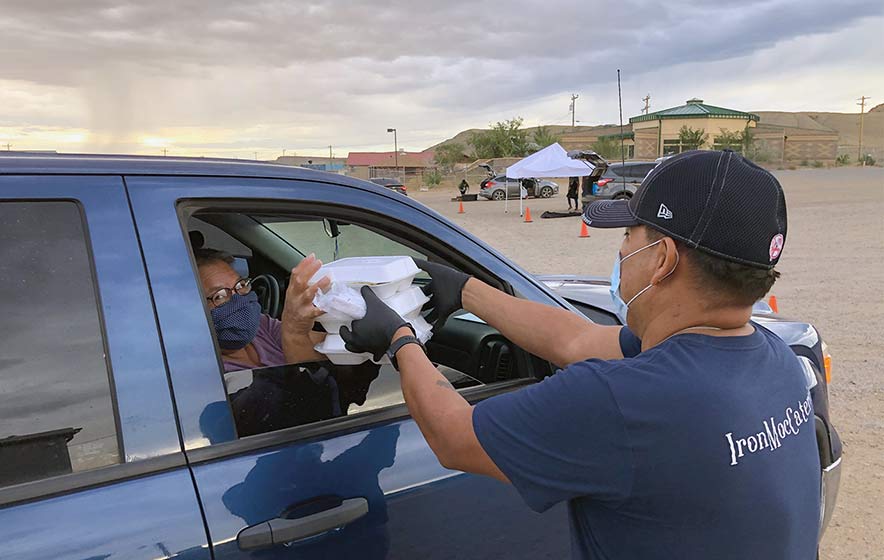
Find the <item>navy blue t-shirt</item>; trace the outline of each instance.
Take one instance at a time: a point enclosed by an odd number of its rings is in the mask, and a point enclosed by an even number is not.
[[[625,327],[619,337],[625,360],[588,360],[576,363],[535,385],[481,402],[474,408],[473,425],[480,444],[533,510],[541,512],[562,501],[568,501],[573,557],[589,559],[702,559],[805,560],[815,558],[820,512],[820,471],[811,400],[800,363],[786,344],[774,334],[753,322],[755,333],[737,338],[684,333],[642,353],[640,341]]]

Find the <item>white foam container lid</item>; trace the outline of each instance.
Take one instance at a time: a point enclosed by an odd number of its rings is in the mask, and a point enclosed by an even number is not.
[[[414,278],[420,271],[410,256],[370,256],[368,257],[348,257],[323,265],[317,273],[307,282],[311,286],[325,277],[329,277],[333,283],[341,282],[354,287],[370,286],[380,298],[390,297],[397,292],[408,287]]]
[[[336,333],[329,333],[321,344],[315,346],[315,351],[325,355],[334,365],[356,365],[372,360],[372,355],[368,353],[353,353],[346,350],[345,343],[340,335]],[[417,338],[424,344],[432,337],[432,326],[420,315],[419,311],[415,318],[407,319],[411,323],[415,330]],[[377,364],[391,364],[389,359],[385,354]]]
[[[429,301],[429,297],[425,295],[419,286],[411,285],[409,287],[390,296],[381,299],[402,317],[410,322],[419,314],[424,304]],[[351,326],[352,320],[342,314],[331,312],[318,317],[317,320],[330,333],[338,333],[342,326]]]

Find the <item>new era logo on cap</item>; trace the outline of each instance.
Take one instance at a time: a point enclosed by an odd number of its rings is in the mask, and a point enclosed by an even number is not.
[[[772,269],[781,258],[787,234],[786,201],[780,184],[771,173],[732,151],[696,150],[678,154],[663,161],[648,174],[630,200],[604,200],[594,202],[586,207],[585,218],[592,227],[628,227],[644,225],[682,242],[688,246],[729,261],[765,269]]]

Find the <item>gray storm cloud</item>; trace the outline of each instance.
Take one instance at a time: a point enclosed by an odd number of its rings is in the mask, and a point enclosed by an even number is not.
[[[655,3],[638,1],[612,3],[565,1],[430,2],[425,0],[357,3],[341,0],[322,2],[198,2],[187,0],[144,3],[95,0],[0,2],[0,76],[36,86],[65,88],[83,101],[88,113],[83,126],[102,133],[109,144],[117,144],[136,131],[165,126],[241,128],[264,123],[282,123],[297,134],[322,128],[355,138],[365,130],[387,127],[392,115],[422,129],[479,118],[473,125],[486,124],[485,115],[520,107],[569,90],[583,90],[587,99],[595,86],[610,84],[618,67],[631,80],[664,68],[733,61],[793,40],[834,33],[876,18],[880,21],[884,6],[877,0],[850,0],[839,3],[794,0],[742,2],[738,5],[709,1]],[[9,107],[0,109],[0,123],[16,120]],[[869,60],[881,49],[866,49]],[[839,51],[822,56],[837,61]],[[17,115],[18,120],[33,120],[33,115]]]

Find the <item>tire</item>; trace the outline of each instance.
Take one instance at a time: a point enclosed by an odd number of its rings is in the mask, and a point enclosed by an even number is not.
[[[553,191],[552,187],[546,186],[545,186],[541,188],[540,193],[540,198],[549,198],[553,196]]]
[[[491,199],[494,200],[498,201],[503,200],[506,198],[505,193],[502,189],[499,189],[494,191],[491,195]]]
[[[631,194],[627,193],[619,193],[612,198],[615,200],[627,200],[631,199]]]

